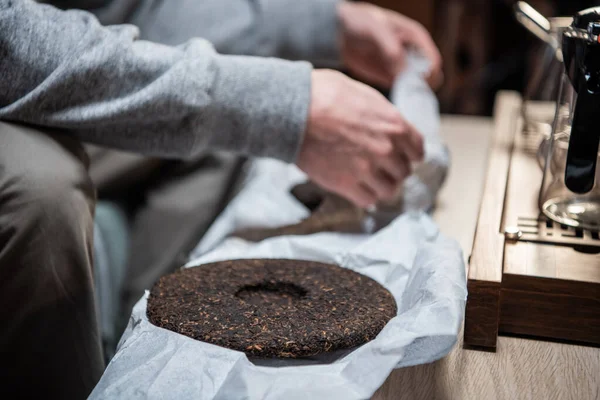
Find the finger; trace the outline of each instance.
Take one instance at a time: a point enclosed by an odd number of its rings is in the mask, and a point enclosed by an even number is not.
[[[365,136],[362,140],[363,144],[363,151],[371,156],[379,157],[383,157],[392,154],[395,146],[392,140],[386,135],[382,134],[378,131],[371,130],[368,135],[362,135]]]
[[[417,136],[407,135],[396,138],[395,145],[398,150],[396,151],[403,153],[408,160],[412,163],[416,163],[422,161],[424,157],[424,152],[422,146],[416,143],[419,140]]]
[[[378,201],[379,200],[388,200],[392,198],[396,192],[399,182],[393,178],[388,174],[379,169],[375,169],[373,173],[369,178],[362,181],[362,185],[370,191],[374,193]]]
[[[433,90],[437,90],[438,89],[443,85],[444,81],[444,76],[443,71],[440,69],[436,71],[430,70],[430,72],[426,79],[429,85]]]
[[[394,154],[389,157],[383,157],[377,160],[377,164],[384,174],[389,175],[390,179],[398,184],[402,182],[412,172],[412,168],[410,162],[406,156],[400,153],[401,154]]]
[[[431,62],[431,70],[437,70],[441,69],[442,62],[442,58],[440,53],[429,33],[421,25],[413,25],[408,29],[403,36],[404,42],[413,46],[422,52],[425,57]]]
[[[406,153],[410,161],[417,162],[422,161],[425,152],[424,145],[424,140],[422,135],[411,124],[407,122],[407,136],[409,144],[411,145],[407,148],[411,151]]]
[[[347,126],[341,126],[337,138],[329,142],[329,150],[338,154],[344,154],[348,157],[364,157],[365,154],[374,155],[386,155],[393,152],[394,144],[391,137],[381,130],[376,127],[377,122],[372,122],[374,118],[364,117],[362,119],[352,122]]]
[[[384,132],[391,137],[394,147],[401,150],[408,157],[409,161],[421,161],[424,155],[424,143],[422,135],[407,121],[402,117],[398,110],[394,108],[393,112],[388,117],[386,121],[380,123],[379,128]]]
[[[381,118],[375,115],[364,118],[352,133],[354,134],[354,140],[361,153],[365,153],[374,156],[385,156],[391,154],[394,150],[394,146],[393,139],[386,132],[386,123],[382,122]]]
[[[342,194],[358,207],[362,208],[366,208],[376,204],[377,200],[376,194],[368,187],[363,184],[359,183],[348,190],[346,194]]]
[[[382,60],[386,74],[386,76],[388,87],[391,87],[396,76],[404,69],[405,50],[402,41],[397,40],[397,38],[386,29],[378,30],[378,42],[382,56]]]
[[[404,25],[401,31],[402,40],[403,40],[405,44],[409,44],[415,47],[423,53],[423,55],[431,62],[428,81],[432,87],[437,88],[435,85],[441,85],[443,80],[442,67],[442,58],[440,53],[430,34],[423,26],[416,22],[411,20],[407,21],[403,20],[398,23]]]
[[[414,162],[421,162],[424,156],[424,143],[422,135],[410,124],[406,123],[402,132],[394,136],[394,144],[401,152],[405,154],[409,161]]]
[[[397,46],[399,50],[397,56],[397,61],[393,70],[392,71],[392,79],[395,80],[398,75],[399,74],[403,71],[405,67],[405,63],[406,51],[404,46],[402,42],[401,41],[397,41]]]

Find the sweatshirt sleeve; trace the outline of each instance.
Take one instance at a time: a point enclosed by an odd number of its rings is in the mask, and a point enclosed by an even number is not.
[[[307,117],[310,98],[311,65],[304,62],[293,62],[274,59],[219,55],[207,41],[194,39],[176,47],[138,40],[138,29],[131,25],[102,27],[94,16],[84,11],[63,11],[28,0],[0,0],[0,119],[59,129],[88,142],[157,156],[182,158],[192,156],[207,148],[233,151],[248,155],[278,158],[285,161],[293,161],[301,143]]]
[[[322,67],[338,67],[342,65],[339,46],[339,23],[337,11],[338,4],[343,0],[177,0],[176,4],[170,1],[150,0],[138,0],[135,11],[129,21],[141,28],[142,38],[173,45],[181,43],[192,37],[203,37],[213,43],[219,53],[272,56],[293,60],[306,60]]]
[[[266,48],[271,47],[274,54],[283,58],[299,60],[306,59],[320,65],[335,67],[341,66],[339,50],[339,23],[337,13],[337,6],[340,0],[258,0],[258,5],[261,12],[262,32],[263,42]]]

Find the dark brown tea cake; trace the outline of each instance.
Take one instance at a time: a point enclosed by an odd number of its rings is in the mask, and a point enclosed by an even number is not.
[[[248,259],[217,262],[180,270],[161,278],[152,288],[148,301],[147,313],[150,321],[157,326],[209,343],[244,352],[249,356],[297,358],[356,347],[373,339],[396,313],[396,304],[391,294],[374,280],[353,271],[335,265],[309,261],[280,259]]]
[[[259,242],[268,238],[289,235],[308,235],[323,232],[364,233],[364,211],[347,200],[335,194],[325,191],[310,181],[293,187],[291,192],[294,197],[311,211],[311,215],[298,223],[279,227],[250,227],[236,231],[230,235],[254,242]]]

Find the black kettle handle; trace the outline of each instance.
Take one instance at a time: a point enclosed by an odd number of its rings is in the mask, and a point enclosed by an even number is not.
[[[598,132],[600,129],[599,117],[600,111],[600,96],[595,93],[591,93],[588,89],[584,79],[582,79],[578,93],[571,130],[566,162],[565,179],[565,184],[572,192],[582,194],[589,192],[594,186],[595,173],[600,141],[600,136]]]

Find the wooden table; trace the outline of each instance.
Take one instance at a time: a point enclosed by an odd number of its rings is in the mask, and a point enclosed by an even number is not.
[[[434,363],[394,371],[374,396],[374,400],[425,399],[430,400],[483,400],[506,399],[556,400],[571,399],[577,400],[600,399],[600,349],[564,344],[504,337],[499,337],[496,354],[462,349],[462,332],[459,342],[447,357]],[[437,209],[434,216],[444,233],[457,239],[461,245],[466,257],[470,254],[487,164],[487,158],[493,126],[491,119],[483,118],[446,116],[442,118],[442,133],[452,152],[452,167],[446,184],[440,195]]]

